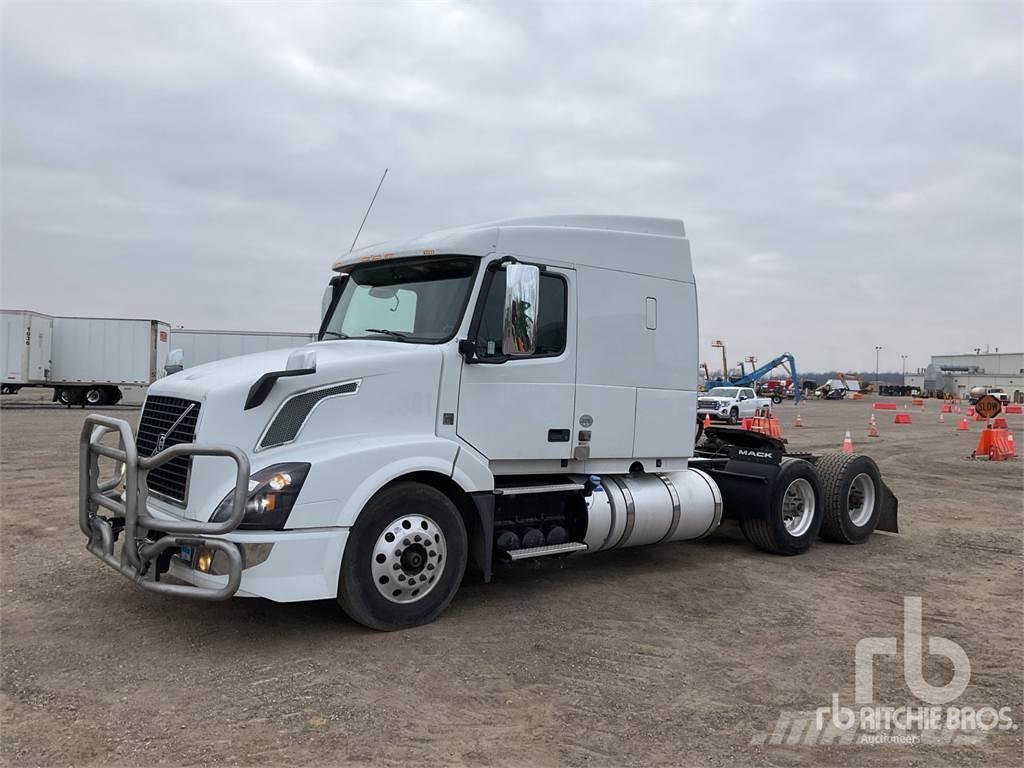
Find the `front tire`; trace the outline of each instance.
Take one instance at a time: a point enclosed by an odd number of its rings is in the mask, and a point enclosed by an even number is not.
[[[391,631],[429,623],[445,610],[455,595],[465,572],[468,548],[465,526],[458,510],[449,498],[435,488],[417,482],[400,482],[382,490],[369,501],[352,528],[346,547],[339,580],[338,601],[345,612],[354,620],[372,629]]]
[[[739,423],[739,412],[737,408],[734,408],[730,410],[728,418],[728,425],[735,425]]]
[[[744,518],[740,520],[741,530],[749,542],[759,549],[775,554],[789,556],[801,554],[807,550],[818,536],[822,523],[822,501],[821,484],[814,466],[805,460],[789,458],[783,460],[779,474],[767,492],[771,494],[768,517],[762,518]]]
[[[846,544],[860,544],[866,541],[874,531],[881,513],[882,491],[880,472],[875,462],[870,457],[836,453],[822,456],[816,465],[823,487],[823,519],[821,531],[822,538]]]

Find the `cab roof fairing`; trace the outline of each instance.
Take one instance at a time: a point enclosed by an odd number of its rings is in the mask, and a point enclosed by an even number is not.
[[[682,220],[620,216],[580,215],[576,216],[548,216],[497,221],[445,230],[406,240],[386,241],[358,249],[336,260],[332,268],[339,272],[362,263],[420,256],[462,255],[485,257],[500,250],[565,263],[621,270],[623,253],[629,255],[630,271],[693,282],[689,245]]]

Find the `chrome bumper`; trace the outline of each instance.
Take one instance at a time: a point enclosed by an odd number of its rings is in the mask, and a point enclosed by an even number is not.
[[[149,591],[208,600],[225,600],[239,589],[243,566],[242,556],[237,545],[218,537],[236,528],[243,521],[251,466],[245,453],[235,446],[191,444],[174,445],[149,457],[138,457],[132,427],[124,420],[93,414],[85,418],[80,438],[79,519],[81,530],[88,540],[87,549],[106,564]],[[147,473],[178,456],[227,456],[237,464],[231,516],[222,522],[159,519],[150,515],[146,504],[149,493],[146,481]],[[227,557],[227,584],[218,588],[173,584],[159,581],[157,560],[166,550],[182,546],[204,546]],[[112,478],[100,479],[99,457],[113,460],[115,469]],[[118,433],[117,447],[100,441],[110,433]],[[124,535],[119,552],[115,552],[115,542]],[[100,514],[104,510],[114,514],[108,518]],[[159,532],[159,538],[151,539],[150,532]]]

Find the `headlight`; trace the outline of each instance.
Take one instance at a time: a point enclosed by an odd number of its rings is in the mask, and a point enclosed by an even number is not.
[[[251,476],[249,483],[249,493],[246,504],[246,510],[239,528],[270,529],[282,529],[297,498],[310,467],[309,463],[286,463],[272,466],[257,472]],[[219,504],[211,517],[211,522],[221,522],[230,518],[233,492],[229,492]]]

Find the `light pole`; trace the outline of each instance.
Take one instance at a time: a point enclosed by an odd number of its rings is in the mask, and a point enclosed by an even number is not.
[[[876,378],[875,380],[876,388],[880,390],[879,373],[879,354],[883,347],[875,345],[876,357]]]
[[[905,380],[906,364],[906,360],[908,356],[909,355],[903,354],[899,355],[902,359],[902,374]]]

